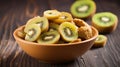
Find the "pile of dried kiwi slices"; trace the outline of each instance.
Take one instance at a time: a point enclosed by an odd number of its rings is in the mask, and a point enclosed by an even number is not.
[[[46,10],[45,12],[44,10],[43,17],[37,16],[32,18],[28,20],[24,28],[23,30],[22,28],[22,30],[18,32],[18,36],[26,40],[27,41],[35,42],[41,44],[48,44],[63,43],[67,43],[82,42],[80,41],[88,39],[92,37],[90,34],[92,34],[91,27],[89,27],[89,25],[82,20],[80,19],[73,19],[72,15],[70,13],[66,12],[62,12],[55,10]],[[85,32],[86,33],[84,33],[81,32]],[[83,33],[82,34],[81,34],[79,33]],[[82,27],[84,28],[81,28]]]

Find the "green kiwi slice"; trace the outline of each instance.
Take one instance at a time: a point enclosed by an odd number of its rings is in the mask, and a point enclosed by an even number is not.
[[[76,26],[70,22],[64,22],[62,23],[61,23],[59,27],[59,31],[63,39],[64,40],[68,42],[70,42],[76,40],[78,37],[78,31]]]
[[[100,13],[96,13],[92,18],[92,26],[93,26],[101,33],[109,33],[116,29],[117,24],[118,20],[117,16],[114,14],[110,12],[102,12]]]
[[[40,27],[42,32],[43,32],[47,31],[49,26],[48,19],[46,17],[42,17],[36,16],[38,17],[35,17],[31,19],[27,22],[26,26],[32,24],[36,24]]]
[[[74,2],[71,7],[70,9],[73,16],[80,18],[86,18],[92,16],[96,11],[96,5],[94,1],[90,0],[81,0]]]
[[[53,44],[58,42],[60,38],[60,34],[56,31],[48,31],[50,32],[45,32],[41,34],[37,40],[38,43],[41,44]]]
[[[36,24],[30,24],[32,25],[27,25],[29,26],[25,27],[25,31],[26,35],[25,36],[25,40],[30,41],[36,41],[39,36],[41,33],[41,28]]]
[[[98,35],[98,36],[95,41],[93,47],[101,47],[105,46],[105,45],[107,41],[107,37],[104,35]]]
[[[55,23],[52,23],[52,21],[49,25],[49,31],[58,31],[59,25]]]

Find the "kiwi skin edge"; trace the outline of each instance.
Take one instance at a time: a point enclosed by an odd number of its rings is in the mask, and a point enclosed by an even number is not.
[[[109,27],[103,27],[96,25],[92,20],[92,26],[94,26],[99,32],[99,33],[103,34],[107,34],[112,32],[116,29],[118,22],[118,18],[115,23],[113,23],[115,24]]]
[[[118,18],[117,15],[114,14],[110,12],[101,12],[101,13],[98,13],[92,17],[92,21],[91,22],[92,22],[92,26],[95,27],[99,31],[100,34],[107,34],[113,32],[117,28],[117,25],[118,25]],[[112,24],[111,24],[109,26],[104,24],[104,25],[99,25],[101,23],[100,21],[98,22],[98,21],[96,21],[96,20],[99,20],[97,18],[102,17],[102,16],[112,16],[108,18],[113,19],[112,21],[110,21]],[[107,22],[107,23],[109,23]],[[98,24],[98,23],[100,23]],[[96,19],[96,20],[95,19]]]

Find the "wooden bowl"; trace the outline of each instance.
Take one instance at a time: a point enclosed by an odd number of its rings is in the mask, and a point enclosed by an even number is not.
[[[20,26],[22,27],[17,28],[14,32],[13,34],[15,39],[20,47],[22,48],[24,52],[25,52],[29,55],[35,58],[40,60],[41,61],[51,63],[58,63],[71,61],[75,59],[80,56],[81,56],[92,47],[93,44],[98,35],[98,31],[93,27],[90,28],[92,28],[93,36],[93,37],[87,40],[85,40],[81,42],[73,43],[57,44],[39,44],[34,42],[30,42],[23,39],[17,36],[17,33],[18,31],[23,29],[24,27],[25,26]]]

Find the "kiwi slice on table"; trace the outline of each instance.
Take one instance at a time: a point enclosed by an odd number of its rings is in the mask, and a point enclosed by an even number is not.
[[[50,32],[45,32],[41,34],[37,40],[38,43],[41,44],[53,44],[58,42],[60,38],[60,34],[56,31],[48,31]]]
[[[59,25],[55,23],[52,23],[52,21],[49,25],[49,31],[58,31]]]
[[[59,11],[55,10],[48,10],[44,11],[44,17],[49,18],[47,19],[52,20],[58,18],[61,14]]]
[[[59,27],[59,31],[64,41],[65,40],[66,42],[70,42],[76,40],[78,37],[78,30],[76,26],[70,22],[64,22],[62,23],[61,23]]]
[[[61,12],[60,18],[59,16],[57,19],[54,19],[54,22],[60,24],[63,22],[70,21],[74,20],[73,19],[71,14],[67,12]]]
[[[38,16],[36,17],[35,17],[27,21],[29,22],[26,23],[26,27],[29,25],[33,24],[37,24],[41,29],[42,32],[44,32],[48,30],[49,26],[48,19],[46,17],[42,17]]]
[[[100,33],[109,33],[115,30],[117,26],[118,20],[117,16],[114,14],[110,12],[103,12],[99,13],[96,13],[92,18],[92,26],[94,26],[99,32]]]
[[[74,2],[71,7],[70,9],[72,14],[74,17],[83,18],[87,18],[93,15],[96,11],[96,5],[94,1],[90,0],[80,0],[75,2]]]
[[[93,47],[101,47],[105,46],[107,41],[107,37],[104,35],[98,35],[98,36],[95,41],[93,45]]]
[[[29,26],[25,27],[24,32],[26,33],[25,38],[25,40],[30,41],[36,41],[39,36],[41,33],[41,28],[36,24],[30,24],[32,25],[27,25]]]

